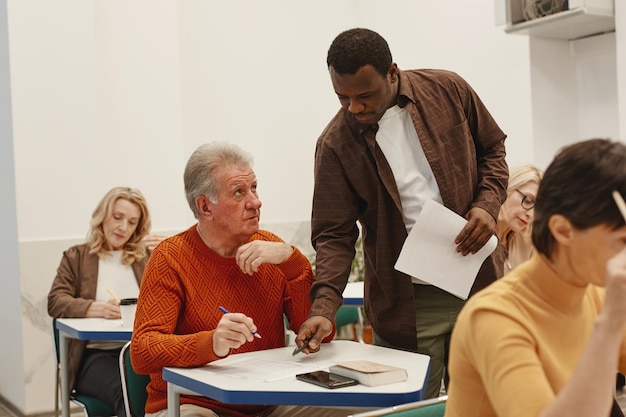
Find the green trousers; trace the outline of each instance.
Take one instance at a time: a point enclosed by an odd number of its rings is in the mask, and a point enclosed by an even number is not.
[[[434,286],[413,284],[414,292],[418,349],[415,352],[431,356],[430,373],[424,395],[424,399],[439,397],[442,381],[447,385],[448,379],[446,369],[449,355],[450,337],[458,315],[464,304],[464,301]],[[374,332],[374,344],[394,348],[400,348],[385,341]]]

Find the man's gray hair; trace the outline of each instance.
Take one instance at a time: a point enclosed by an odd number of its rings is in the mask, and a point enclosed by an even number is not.
[[[184,182],[186,197],[189,205],[196,219],[200,218],[195,202],[198,196],[204,195],[213,203],[217,203],[217,198],[219,190],[219,185],[216,180],[215,175],[216,169],[225,166],[235,166],[243,168],[252,167],[253,161],[252,155],[244,151],[236,145],[225,142],[211,142],[200,146],[192,153],[186,165],[184,173]]]

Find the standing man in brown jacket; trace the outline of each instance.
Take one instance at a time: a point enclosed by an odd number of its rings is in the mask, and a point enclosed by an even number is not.
[[[470,85],[455,73],[441,70],[400,70],[392,60],[388,44],[379,34],[367,29],[352,29],[337,35],[328,52],[327,63],[333,87],[342,107],[318,139],[315,156],[315,183],[312,214],[312,242],[316,252],[317,278],[311,290],[312,306],[309,318],[299,330],[296,342],[298,346],[308,343],[305,354],[320,350],[320,341],[331,331],[336,312],[342,303],[342,296],[355,252],[354,246],[359,234],[357,222],[361,224],[365,259],[365,311],[374,331],[374,340],[377,344],[420,352],[431,356],[430,377],[425,398],[437,396],[445,369],[450,335],[463,301],[438,288],[395,270],[394,265],[406,238],[426,201],[434,199],[468,220],[456,239],[457,251],[464,255],[477,252],[493,234],[500,205],[505,200],[508,177],[504,143],[506,137]],[[502,274],[502,262],[491,255],[483,264],[472,289],[472,294],[497,279]]]

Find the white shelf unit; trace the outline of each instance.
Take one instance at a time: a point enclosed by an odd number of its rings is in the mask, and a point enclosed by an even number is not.
[[[525,20],[523,14],[523,0],[505,0],[507,20],[505,28],[506,33],[520,34],[555,39],[572,40],[614,31],[615,27],[614,6],[613,0],[569,0],[569,9],[561,12],[530,20]]]

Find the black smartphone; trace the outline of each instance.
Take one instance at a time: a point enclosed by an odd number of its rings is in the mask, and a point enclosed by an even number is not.
[[[332,389],[348,386],[356,385],[357,381],[351,378],[346,377],[335,374],[332,374],[326,371],[316,371],[297,375],[296,376],[297,379],[327,388]]]

